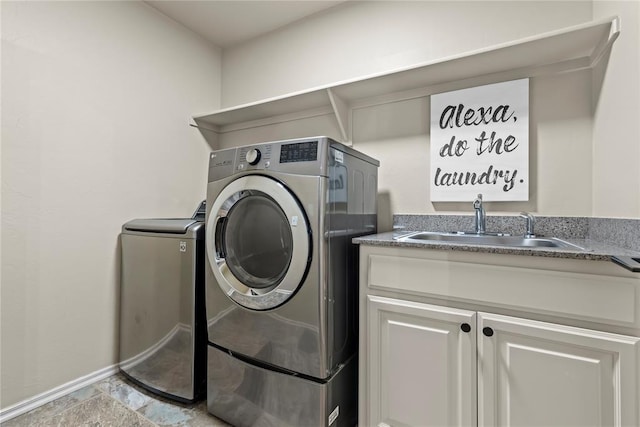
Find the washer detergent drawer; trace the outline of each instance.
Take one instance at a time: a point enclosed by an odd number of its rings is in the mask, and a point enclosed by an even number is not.
[[[203,393],[206,380],[206,333],[203,295],[204,291],[203,274],[198,270],[203,268],[203,245],[196,235],[169,233],[155,233],[148,231],[133,231],[125,229],[121,236],[122,250],[120,334],[120,370],[145,388],[169,398],[181,401],[194,401]]]

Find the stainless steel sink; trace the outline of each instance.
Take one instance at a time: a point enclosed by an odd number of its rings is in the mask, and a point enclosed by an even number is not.
[[[557,238],[547,237],[529,237],[491,234],[453,233],[425,232],[418,232],[395,238],[400,241],[430,241],[448,243],[453,243],[477,245],[541,248],[562,248],[574,250],[585,250],[585,249]]]

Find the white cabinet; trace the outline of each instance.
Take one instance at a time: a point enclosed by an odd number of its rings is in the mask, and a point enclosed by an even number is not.
[[[518,318],[481,313],[478,316],[478,330],[481,335],[478,339],[478,425],[483,426],[638,426],[637,368],[638,364],[638,338]]]
[[[612,264],[593,261],[549,260],[490,254],[462,254],[450,252],[362,246],[361,252],[359,425],[364,426],[618,426],[640,426],[640,343],[639,312],[640,279]],[[628,293],[630,300],[629,312],[617,319],[606,311],[587,311],[588,307],[617,302],[616,287]],[[506,280],[507,271],[513,275],[510,282],[520,295],[520,302],[504,288],[504,292],[491,291],[491,286]],[[604,292],[598,301],[588,301],[600,285],[611,291],[611,298]],[[557,290],[546,297],[551,300],[546,309],[539,301],[550,285]],[[585,292],[574,292],[579,279],[584,279]],[[569,310],[562,316],[563,305],[570,309],[584,304],[585,311]],[[537,270],[546,283],[535,286]],[[519,278],[525,278],[532,288],[527,291]],[[459,284],[460,277],[471,279]],[[534,302],[527,310],[527,300]]]
[[[360,393],[372,392],[366,397],[368,425],[389,426],[468,426],[476,423],[476,401],[475,312],[380,297],[370,296],[366,307],[369,329],[364,351],[369,357],[367,368],[363,373],[369,379],[369,387]]]

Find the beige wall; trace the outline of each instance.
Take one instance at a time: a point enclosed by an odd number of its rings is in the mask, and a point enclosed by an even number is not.
[[[621,32],[607,64],[594,70],[593,111],[594,122],[593,135],[593,216],[640,218],[640,1],[596,1],[594,5],[594,19],[616,15],[621,17]]]
[[[528,202],[502,202],[484,203],[489,213],[517,213],[526,211],[558,215],[589,215],[591,204],[591,167],[592,155],[590,147],[590,72],[579,72],[532,79],[530,83],[531,110],[530,115],[530,197]],[[389,224],[393,213],[462,212],[472,214],[472,200],[467,203],[440,202],[435,204],[430,201],[429,168],[430,163],[429,140],[429,97],[425,97],[408,101],[354,110],[354,147],[381,160],[379,185],[380,197],[382,221]],[[570,187],[572,197],[567,197],[567,192]]]
[[[382,72],[548,31],[619,14],[622,20],[622,34],[600,68],[607,71],[604,81],[597,79],[597,70],[538,77],[531,79],[530,156],[530,201],[514,203],[488,203],[489,212],[517,213],[524,210],[547,215],[640,217],[639,129],[640,101],[638,94],[638,1],[531,2],[445,2],[414,2],[358,2],[342,5],[249,43],[223,51],[223,105],[229,106]],[[384,223],[389,223],[392,213],[471,212],[470,203],[430,203],[428,178],[429,162],[429,98],[356,109],[353,113],[353,147],[380,159],[380,198]],[[341,139],[335,126],[324,126],[318,118],[224,134],[220,140],[223,146],[322,133]],[[455,81],[438,91],[459,89]],[[492,82],[478,78],[476,84]]]
[[[189,216],[205,196],[208,146],[197,130],[188,126],[192,113],[219,108],[220,51],[142,2],[1,2],[2,34],[2,221],[1,310],[1,408],[6,407],[117,363],[119,261],[118,236],[122,223],[134,218]]]
[[[384,72],[556,29],[591,20],[591,1],[518,1],[359,1],[346,3],[274,32],[223,52],[223,73],[222,104],[226,107],[377,73]]]

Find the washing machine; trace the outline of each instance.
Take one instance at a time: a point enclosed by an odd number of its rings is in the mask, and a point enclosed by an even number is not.
[[[119,356],[119,369],[128,379],[147,390],[163,397],[183,403],[191,403],[200,400],[206,391],[207,339],[205,308],[205,260],[204,203],[191,218],[169,219],[135,219],[123,224],[120,237],[122,252],[121,265]]]
[[[326,137],[316,137],[264,143],[211,152],[208,177],[206,223],[206,301],[208,340],[207,404],[209,412],[235,426],[354,426],[357,421],[358,246],[351,243],[352,238],[376,232],[377,160]]]

